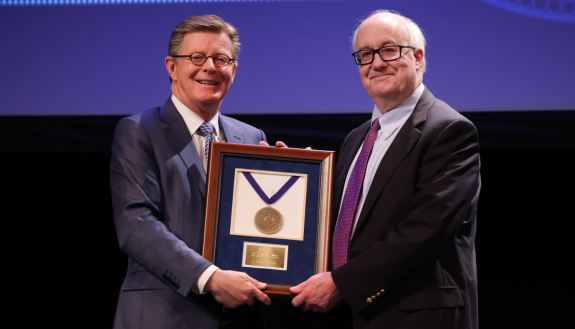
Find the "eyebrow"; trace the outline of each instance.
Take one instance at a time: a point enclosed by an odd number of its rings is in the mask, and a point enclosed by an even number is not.
[[[210,51],[206,52],[199,50],[192,50],[191,53],[201,53],[205,55],[208,55],[206,54],[210,53]],[[231,58],[232,55],[233,57],[233,54],[228,55],[228,54],[224,52],[216,51],[215,54],[218,55],[225,55]]]
[[[380,47],[380,48],[383,47],[391,45],[397,45],[398,43],[394,40],[392,41],[387,41],[381,44]]]
[[[381,44],[380,45],[377,49],[384,47],[388,45],[396,45],[395,41],[386,41]],[[363,47],[359,47],[357,51],[368,50],[372,50],[372,48],[365,46]]]

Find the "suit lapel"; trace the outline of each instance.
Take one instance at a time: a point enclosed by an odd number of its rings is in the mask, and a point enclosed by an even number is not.
[[[189,131],[183,119],[175,107],[170,97],[160,110],[160,119],[168,125],[164,129],[169,138],[179,154],[189,173],[203,195],[205,195],[206,176],[203,167],[202,162]]]
[[[367,195],[356,227],[356,231],[365,220],[372,207],[373,207],[383,189],[399,165],[408,154],[419,139],[421,132],[417,127],[426,120],[427,113],[436,98],[425,88],[412,114],[403,126],[382,159],[379,165]]]
[[[346,157],[341,159],[338,161],[343,161],[344,165],[337,178],[335,176],[334,191],[337,191],[334,196],[332,208],[333,210],[334,220],[332,220],[332,225],[334,228],[338,217],[341,203],[344,193],[345,182],[352,163],[359,149],[360,148],[371,125],[371,119],[357,128],[357,130],[350,135],[345,148],[349,150],[341,153],[340,157]]]
[[[219,116],[220,127],[223,131],[224,138],[226,142],[230,143],[243,144],[245,143],[244,134],[237,130],[235,128],[232,120],[225,116],[218,114]]]

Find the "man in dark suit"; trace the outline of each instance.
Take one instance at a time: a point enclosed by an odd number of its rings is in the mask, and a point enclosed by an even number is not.
[[[114,138],[111,166],[111,185],[115,222],[120,248],[129,255],[128,270],[120,292],[114,328],[215,328],[219,326],[222,305],[232,308],[242,304],[253,304],[256,299],[268,305],[271,300],[260,290],[267,287],[244,273],[220,270],[201,256],[204,222],[207,157],[211,141],[225,141],[233,143],[256,144],[267,139],[262,131],[238,121],[219,114],[219,108],[235,76],[239,47],[238,36],[234,27],[215,16],[191,16],[179,24],[172,33],[169,44],[169,52],[165,62],[171,81],[172,95],[164,105],[120,120]]]
[[[473,124],[443,102],[435,98],[422,83],[425,66],[425,38],[416,23],[400,15],[386,11],[377,11],[362,22],[354,34],[354,56],[363,85],[375,104],[371,120],[351,132],[343,143],[334,172],[334,219],[332,246],[332,271],[318,274],[291,290],[299,295],[292,302],[306,310],[325,312],[333,308],[340,315],[350,310],[353,328],[477,328],[477,293],[475,255],[476,210],[480,187],[480,163],[477,132]],[[338,325],[345,326],[346,321],[339,321]]]

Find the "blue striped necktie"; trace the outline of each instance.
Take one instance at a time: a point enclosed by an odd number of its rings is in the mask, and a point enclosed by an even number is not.
[[[208,159],[210,147],[210,142],[215,141],[214,132],[214,126],[212,123],[208,122],[203,122],[199,128],[198,129],[198,133],[203,136],[205,137],[205,143],[204,150],[206,162],[207,164],[209,159]]]

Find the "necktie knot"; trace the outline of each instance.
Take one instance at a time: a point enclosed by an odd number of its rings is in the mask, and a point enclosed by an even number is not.
[[[212,123],[208,122],[203,122],[199,128],[198,129],[199,134],[203,136],[209,136],[209,135],[213,134],[214,129],[214,125]]]
[[[210,144],[211,142],[216,140],[216,139],[213,133],[214,133],[214,126],[212,123],[208,122],[203,122],[197,131],[199,135],[203,136],[205,137],[204,150],[205,161],[206,167],[209,160],[209,156]],[[205,166],[204,169],[206,168]]]
[[[381,127],[380,128],[379,118],[378,118],[372,123],[371,130],[373,130],[377,132]]]

